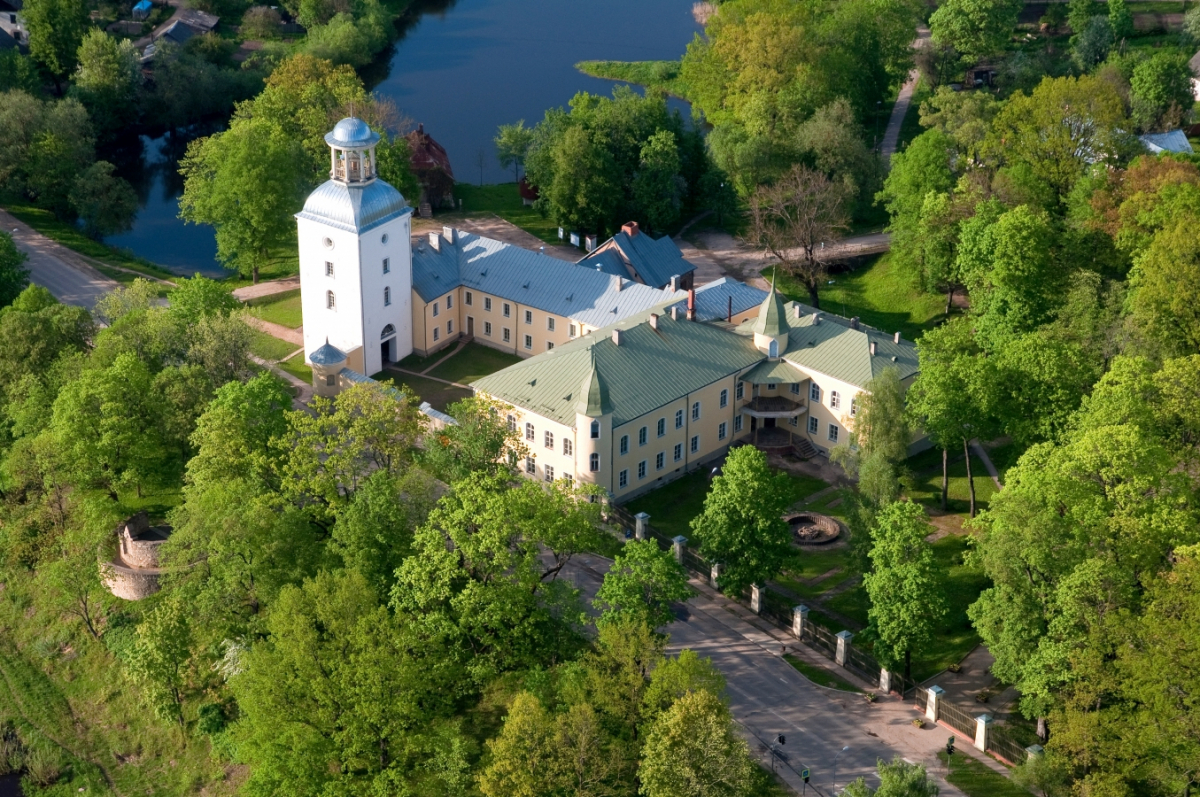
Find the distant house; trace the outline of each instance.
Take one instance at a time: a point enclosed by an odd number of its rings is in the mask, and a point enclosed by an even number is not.
[[[603,272],[631,279],[656,288],[665,288],[675,279],[674,289],[687,290],[693,287],[694,265],[685,259],[677,246],[669,236],[656,239],[641,231],[637,222],[631,221],[622,226],[621,231],[591,251],[577,264],[591,267]]]
[[[180,20],[176,20],[155,36],[157,41],[165,39],[178,45],[183,45],[197,34],[192,28],[184,23]]]
[[[153,6],[150,0],[141,0],[132,7],[132,18],[139,21],[147,19],[152,11]]]
[[[1192,84],[1194,98],[1200,102],[1200,50],[1190,59],[1189,64],[1193,75]]]
[[[207,33],[212,31],[217,27],[220,17],[196,9],[186,8],[178,11],[176,16],[178,21],[182,22],[194,31],[199,34]]]
[[[421,188],[418,207],[453,206],[454,175],[446,150],[427,133],[423,130],[423,124],[419,124],[417,129],[406,135],[410,150],[410,167]]]
[[[1148,151],[1153,154],[1161,154],[1165,152],[1189,154],[1195,152],[1183,130],[1176,129],[1165,133],[1156,133],[1140,135],[1139,139]]]
[[[519,193],[521,197],[524,206],[532,206],[539,197],[539,192],[537,188],[529,184],[526,177],[522,176],[518,184]]]

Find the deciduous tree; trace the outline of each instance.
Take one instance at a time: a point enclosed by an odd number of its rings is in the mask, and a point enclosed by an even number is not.
[[[791,550],[791,531],[781,516],[792,499],[787,474],[772,472],[763,453],[752,446],[744,446],[730,451],[720,475],[713,479],[711,490],[705,500],[704,511],[692,521],[691,528],[700,541],[701,555],[710,561],[723,565],[721,587],[736,596],[753,584],[763,584],[776,575]]]
[[[669,551],[662,551],[654,539],[628,542],[606,572],[594,604],[603,611],[601,622],[626,614],[643,616],[652,629],[668,625],[674,618],[670,607],[673,602],[685,600],[691,593],[686,574]]]
[[[97,161],[77,176],[70,194],[70,202],[83,223],[85,232],[90,236],[97,239],[126,232],[131,228],[138,209],[137,195],[127,181],[114,175],[115,167],[106,161]]]
[[[748,236],[749,242],[766,250],[787,273],[799,280],[809,293],[809,303],[819,309],[819,288],[827,276],[827,265],[819,253],[825,244],[835,245],[848,228],[847,202],[849,198],[844,184],[834,183],[822,173],[802,165],[798,165],[772,185],[760,186],[750,198],[750,214],[751,230]]]
[[[52,76],[61,96],[62,82],[76,67],[79,49],[89,24],[88,5],[82,0],[33,0],[22,8],[22,16],[29,34],[30,55]]]
[[[901,758],[894,758],[892,762],[877,761],[877,770],[880,782],[878,790],[868,786],[865,779],[861,777],[847,785],[844,794],[848,797],[936,797],[939,793],[939,788],[926,772],[924,765],[908,763]]]
[[[6,307],[11,304],[29,284],[29,270],[23,265],[27,259],[27,254],[17,248],[11,235],[6,232],[0,232],[0,308]]]
[[[871,602],[869,611],[870,627],[876,638],[875,651],[892,667],[903,665],[905,679],[910,678],[912,653],[931,643],[935,630],[948,612],[942,575],[938,572],[932,549],[925,539],[932,529],[920,505],[909,501],[897,501],[881,509],[872,533],[873,546],[870,555],[874,571],[863,576],[863,583]]]
[[[98,29],[91,29],[83,39],[78,51],[78,68],[74,76],[73,92],[88,110],[94,125],[101,134],[110,135],[136,121],[136,103],[141,81],[140,56],[130,40],[118,40]]]
[[[705,690],[685,695],[660,717],[649,733],[638,774],[641,782],[640,793],[646,797],[749,797],[752,791],[752,775],[755,765],[744,742],[734,729],[728,710],[718,697]]]
[[[500,126],[494,141],[497,149],[497,157],[501,168],[514,168],[514,181],[518,181],[520,177],[520,169],[524,166],[525,158],[534,139],[534,132],[532,128],[525,128],[523,119],[514,124]]]
[[[939,6],[928,20],[933,40],[937,43],[953,46],[965,59],[974,64],[1003,50],[1015,29],[1021,4],[1012,0],[950,0]]]
[[[177,722],[182,727],[184,723],[183,707],[185,696],[187,665],[190,658],[190,631],[187,606],[176,600],[165,600],[149,613],[138,626],[137,639],[128,667],[129,676],[139,685],[143,697],[161,719]]]

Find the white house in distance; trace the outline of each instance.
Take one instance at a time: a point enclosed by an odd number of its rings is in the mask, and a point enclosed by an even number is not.
[[[376,177],[375,148],[380,138],[361,120],[350,118],[341,120],[326,138],[331,150],[331,179],[310,194],[301,213],[297,214],[305,360],[311,364],[313,353],[327,343],[344,353],[347,367],[363,375],[380,372],[385,362],[401,360],[412,352],[412,255],[410,237],[412,211],[399,191]]]

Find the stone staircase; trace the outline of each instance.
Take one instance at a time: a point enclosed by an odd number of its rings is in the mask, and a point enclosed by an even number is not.
[[[813,445],[805,438],[800,438],[794,441],[794,449],[797,456],[805,460],[810,459],[816,456],[817,452]]]

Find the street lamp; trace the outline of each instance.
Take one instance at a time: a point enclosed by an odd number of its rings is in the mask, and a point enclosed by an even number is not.
[[[850,750],[850,746],[844,746],[840,752],[835,757],[833,764],[833,789],[836,794],[837,790],[836,780],[836,769],[838,760],[842,754]]]

